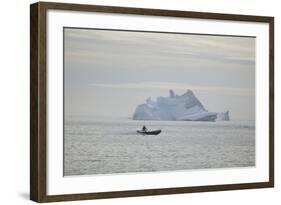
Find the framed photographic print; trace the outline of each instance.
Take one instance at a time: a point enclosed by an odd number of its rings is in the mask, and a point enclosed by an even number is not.
[[[39,202],[44,202],[168,194],[274,187],[274,17],[210,13],[87,5],[39,2],[31,5],[30,34],[31,89],[30,184],[30,199]]]

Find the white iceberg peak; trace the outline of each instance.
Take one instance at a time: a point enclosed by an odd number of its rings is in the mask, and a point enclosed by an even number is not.
[[[183,95],[177,95],[173,90],[169,90],[169,97],[157,97],[156,102],[152,101],[150,96],[146,101],[146,104],[142,104],[137,106],[135,111],[133,115],[133,120],[166,120],[189,121],[217,121],[215,120],[225,121],[229,120],[229,111],[219,113],[213,112],[208,112],[194,94],[193,91],[188,89]]]
[[[173,90],[169,90],[170,98],[175,98],[175,94]]]

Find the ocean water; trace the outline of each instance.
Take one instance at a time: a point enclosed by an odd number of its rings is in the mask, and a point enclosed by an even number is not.
[[[170,171],[179,170],[222,168],[245,167],[255,166],[255,129],[254,122],[188,122],[166,121],[134,121],[129,119],[107,120],[86,118],[80,119],[71,118],[65,121],[64,134],[64,176],[77,175],[110,174],[117,173],[142,172]],[[162,129],[162,133],[158,135],[141,135],[136,133],[136,130],[141,128],[145,124],[149,130],[158,129]]]

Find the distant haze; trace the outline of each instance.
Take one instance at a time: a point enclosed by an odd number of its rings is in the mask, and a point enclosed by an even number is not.
[[[65,97],[64,106],[66,116],[76,115],[83,116],[95,116],[115,118],[131,118],[138,104],[145,103],[146,98],[151,97],[155,100],[157,96],[168,96],[169,89],[173,89],[178,94],[183,94],[187,89],[191,89],[207,110],[216,112],[229,110],[231,120],[255,120],[255,38],[249,37],[216,36],[206,35],[176,34],[142,32],[65,28],[64,33],[64,93]]]

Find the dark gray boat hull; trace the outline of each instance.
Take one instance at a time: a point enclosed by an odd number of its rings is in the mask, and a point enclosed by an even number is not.
[[[157,135],[161,133],[161,130],[147,131],[145,131],[137,130],[137,133],[144,135]]]

